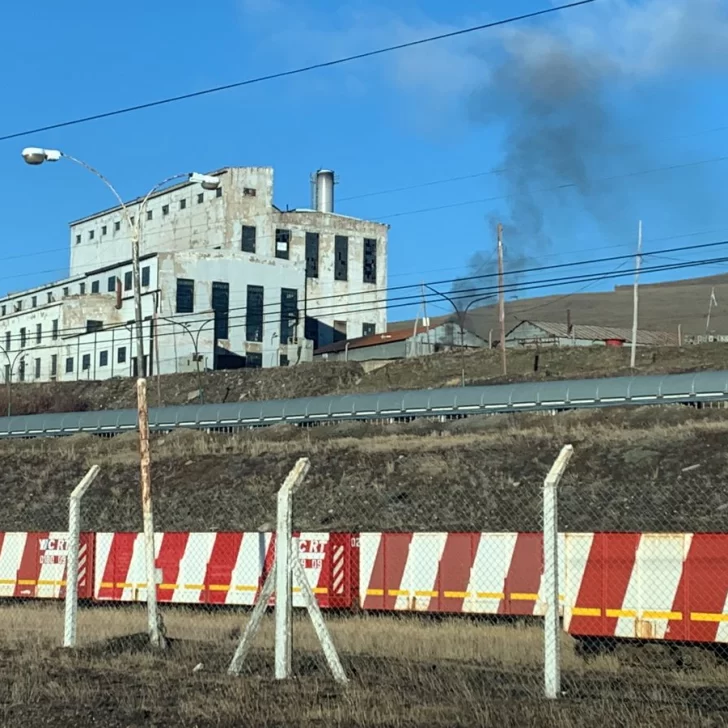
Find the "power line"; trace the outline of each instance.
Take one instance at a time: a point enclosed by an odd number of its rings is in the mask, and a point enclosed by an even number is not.
[[[336,308],[347,314],[363,313],[407,306],[422,299],[418,284],[411,284],[382,290],[403,292],[409,289],[416,289],[413,293],[376,301],[372,306],[365,304],[359,308],[351,308],[357,305],[345,302],[315,306],[307,309],[306,314],[334,315]],[[544,288],[584,283],[591,284],[632,274],[630,270],[622,273],[618,267],[615,271],[580,274],[572,276],[542,279],[523,283],[508,283],[503,286],[506,293],[529,291]],[[665,272],[706,265],[728,263],[728,256],[687,261],[676,264],[665,264],[643,268],[643,273]],[[212,311],[205,311],[180,321],[170,321],[168,317],[162,318],[156,327],[158,337],[177,334],[174,329],[166,334],[159,331],[177,326],[211,323]],[[506,272],[511,275],[581,266],[590,263],[633,259],[633,254],[581,261]],[[481,285],[451,293],[450,298],[454,301],[466,301],[473,297],[497,293],[497,285],[485,286]],[[267,303],[262,309],[275,307],[274,311],[262,312],[261,325],[281,321],[281,314],[278,303]],[[74,327],[43,334],[43,338],[81,335],[90,332],[84,327]],[[728,245],[728,239],[699,245],[670,249],[664,252],[682,251]],[[228,316],[228,321],[246,318],[247,306],[229,308],[229,312],[243,312],[233,316]],[[127,328],[129,322],[101,329],[97,333],[103,334]],[[345,295],[313,297],[309,302],[345,298]],[[469,281],[493,278],[498,274],[485,274],[470,277]],[[21,339],[20,334],[10,336],[10,343]],[[26,341],[36,339],[31,330],[26,336]],[[451,281],[434,281],[430,285],[440,285]],[[39,351],[44,347],[35,347],[27,351]],[[59,343],[46,348],[58,348]],[[358,291],[347,295],[361,295]],[[205,318],[198,318],[202,313],[206,313]],[[7,337],[0,345],[8,342]],[[646,257],[654,254],[646,253]]]
[[[546,8],[528,13],[470,27],[364,52],[336,59],[243,80],[210,88],[100,113],[0,136],[0,142],[32,134],[81,124],[148,109],[268,81],[289,77],[311,71],[335,66],[392,52],[426,44],[524,20],[591,3],[595,0],[580,0],[570,3]]]

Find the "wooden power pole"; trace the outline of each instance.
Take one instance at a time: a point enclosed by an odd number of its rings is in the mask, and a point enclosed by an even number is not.
[[[498,274],[499,308],[500,340],[502,363],[502,370],[504,377],[507,373],[507,363],[505,333],[505,307],[503,277],[503,255],[502,232],[502,224],[498,222],[497,231]]]
[[[638,226],[638,237],[637,252],[635,260],[635,271],[633,291],[633,316],[632,337],[630,359],[630,365],[631,369],[635,369],[636,363],[636,349],[638,333],[639,286],[639,275],[642,258],[642,221],[640,220]]]

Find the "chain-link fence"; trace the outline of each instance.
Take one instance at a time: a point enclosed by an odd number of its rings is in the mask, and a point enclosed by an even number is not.
[[[728,639],[726,519],[722,456],[717,449],[728,423],[723,413],[649,419],[633,414],[615,431],[613,415],[582,414],[562,418],[491,418],[394,426],[358,425],[305,431],[278,427],[234,436],[179,432],[152,441],[156,592],[167,649],[150,648],[146,607],[147,584],[136,433],[107,440],[86,437],[1,444],[3,507],[0,550],[0,642],[6,662],[0,681],[0,707],[7,725],[31,719],[38,704],[61,718],[100,710],[105,724],[218,725],[246,723],[265,725],[568,725],[709,725],[719,720],[728,700],[728,667],[718,647]],[[70,563],[78,563],[78,609],[74,640],[66,597]],[[78,553],[69,534],[69,496],[88,474],[78,506]],[[280,489],[301,457],[311,464],[291,480],[292,514],[282,517]],[[277,573],[278,534],[291,526],[289,568]],[[272,594],[267,609],[253,610],[267,584]],[[281,607],[290,581],[290,622]],[[574,443],[571,461],[561,447]]]

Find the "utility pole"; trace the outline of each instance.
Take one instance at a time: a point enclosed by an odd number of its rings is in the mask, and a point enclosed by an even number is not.
[[[425,286],[424,281],[421,284],[421,292],[423,312],[423,321],[426,328],[426,341],[427,345],[426,354],[431,354],[432,352],[430,338],[430,334],[429,319],[427,313],[427,308],[426,303],[427,301],[425,291]]]
[[[715,305],[717,308],[717,301],[715,297],[715,292],[714,287],[711,290],[711,294],[709,304],[709,308],[707,317],[706,322],[706,341],[708,340],[710,323],[712,308]]]
[[[635,369],[636,361],[636,349],[638,326],[638,312],[639,294],[638,285],[642,256],[642,221],[640,220],[638,226],[638,238],[637,251],[635,263],[635,273],[633,293],[633,322],[632,331],[631,354],[630,365],[631,369]]]
[[[502,362],[502,367],[503,375],[506,376],[507,372],[507,363],[505,333],[505,303],[504,299],[503,268],[502,224],[498,222],[497,231],[498,274],[499,304],[500,342]]]

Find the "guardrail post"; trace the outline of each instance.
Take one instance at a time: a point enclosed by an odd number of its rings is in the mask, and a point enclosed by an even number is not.
[[[78,588],[79,555],[80,549],[80,504],[82,498],[99,473],[99,465],[93,465],[72,492],[69,501],[68,550],[66,568],[66,584],[63,647],[74,647],[76,643],[77,623]]]
[[[560,634],[559,611],[560,603],[559,596],[558,557],[557,487],[573,453],[573,446],[569,444],[564,446],[544,481],[543,490],[543,536],[545,612],[544,623],[544,686],[546,698],[555,699],[560,695],[561,689],[560,658]]]

